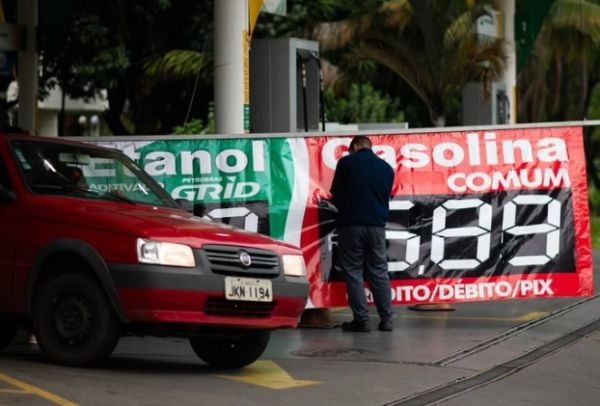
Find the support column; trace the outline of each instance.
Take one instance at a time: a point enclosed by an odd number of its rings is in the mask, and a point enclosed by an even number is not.
[[[502,80],[506,87],[508,96],[510,101],[510,124],[516,124],[517,120],[517,91],[516,87],[517,83],[516,55],[515,32],[514,19],[515,21],[515,6],[516,0],[495,0],[495,7],[503,14],[504,32],[504,39],[506,42],[505,48],[508,56],[506,68]]]
[[[247,55],[248,9],[246,0],[214,0],[215,41],[214,45],[215,51],[214,73],[215,83],[215,110],[216,130],[218,134],[241,134],[245,132],[244,123],[244,111],[246,107],[244,81],[248,77]]]
[[[38,130],[37,125],[37,107],[38,85],[38,61],[36,37],[36,33],[38,21],[38,0],[20,0],[18,7],[18,24],[24,27],[24,48],[18,52],[18,75],[19,95],[18,126],[32,134],[37,134]]]

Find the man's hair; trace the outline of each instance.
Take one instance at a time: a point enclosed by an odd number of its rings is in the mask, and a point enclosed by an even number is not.
[[[372,144],[369,138],[365,136],[355,136],[352,140],[349,147],[350,151],[357,151],[361,149],[370,149],[372,148]]]

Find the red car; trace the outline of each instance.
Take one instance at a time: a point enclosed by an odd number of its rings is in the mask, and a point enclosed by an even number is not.
[[[254,362],[266,349],[272,329],[296,327],[305,306],[308,290],[304,260],[298,248],[268,237],[201,219],[190,214],[191,204],[186,201],[176,201],[134,162],[119,151],[51,138],[22,135],[0,135],[0,351],[9,345],[20,326],[32,328],[41,349],[52,360],[62,364],[82,366],[95,363],[109,356],[122,335],[151,335],[188,337],[194,352],[208,364],[226,367],[240,367]]]

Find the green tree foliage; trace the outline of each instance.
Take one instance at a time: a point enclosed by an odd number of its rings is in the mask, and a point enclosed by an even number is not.
[[[551,9],[543,25],[533,50],[524,67],[519,73],[518,82],[518,113],[519,121],[528,122],[578,120],[586,117],[592,91],[595,85],[600,79],[600,2],[596,0],[556,0]]]
[[[320,40],[323,50],[336,52],[340,57],[339,67],[354,65],[361,61],[370,61],[386,68],[407,84],[412,91],[428,110],[430,124],[441,126],[447,124],[448,111],[455,107],[462,87],[468,81],[479,81],[487,87],[503,73],[506,57],[502,40],[479,41],[471,31],[472,24],[486,11],[478,3],[487,3],[461,0],[367,0],[346,2],[344,8],[348,16],[344,19],[319,25],[314,34]]]
[[[518,76],[518,118],[520,122],[563,121],[600,118],[598,87],[600,83],[600,0],[556,0],[551,8],[539,34],[532,52]],[[594,188],[591,192],[592,197],[600,187],[600,177],[597,170],[599,163],[596,154],[600,147],[600,134],[589,127],[584,127],[584,134],[587,171]]]
[[[174,127],[171,133],[178,135],[184,135],[207,134],[214,134],[216,131],[216,127],[214,109],[214,105],[211,101],[209,108],[208,116],[206,122],[199,118],[195,118],[187,122],[182,125]]]
[[[41,91],[60,85],[68,95],[75,97],[92,97],[106,90],[110,108],[104,117],[114,134],[147,134],[168,133],[175,126],[185,122],[196,84],[195,114],[206,114],[212,95],[211,62],[212,34],[212,2],[191,2],[180,0],[112,0],[85,2],[74,0],[62,0],[59,7],[56,1],[39,0],[40,14],[39,34],[42,74]]]
[[[600,157],[597,152],[600,150],[600,128],[596,127],[584,127],[584,138],[586,157],[587,171],[588,177],[591,182],[589,194],[590,196],[590,203],[592,210],[595,214],[600,216],[600,176],[597,169],[600,167]],[[598,81],[592,90],[590,98],[587,117],[594,119],[600,119],[600,84]]]
[[[382,92],[375,90],[371,84],[366,83],[361,85],[353,84],[350,88],[347,97],[337,98],[331,90],[326,92],[325,103],[327,107],[327,120],[331,122],[350,123],[402,122],[405,121],[404,112],[400,110],[398,98],[393,100],[387,95],[382,94]]]

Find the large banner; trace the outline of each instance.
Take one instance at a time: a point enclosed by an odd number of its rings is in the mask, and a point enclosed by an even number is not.
[[[391,212],[386,232],[393,302],[397,304],[472,301],[544,297],[587,296],[592,294],[592,266],[584,152],[581,127],[554,127],[496,130],[369,135],[376,153],[394,168],[396,174],[390,206]],[[316,307],[347,306],[343,275],[339,266],[335,225],[335,210],[326,202],[337,161],[346,154],[353,135],[343,136],[310,136],[301,138],[185,139],[175,137],[153,141],[122,141],[101,143],[120,149],[134,159],[174,197],[193,201],[195,215],[265,234],[301,247],[307,264],[311,304]]]

